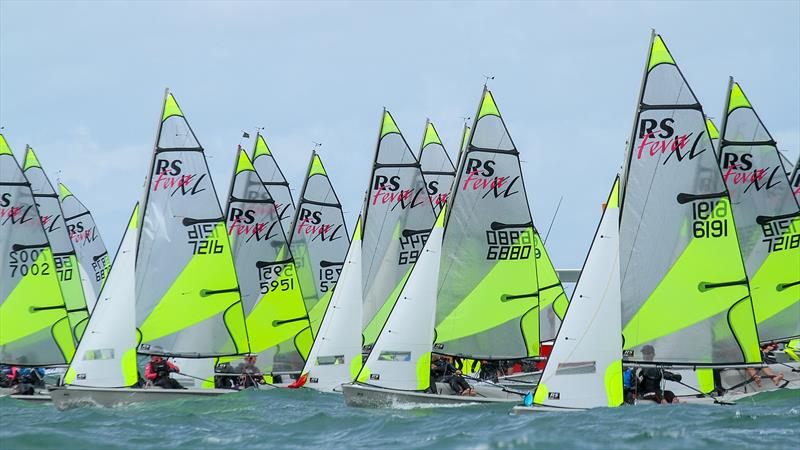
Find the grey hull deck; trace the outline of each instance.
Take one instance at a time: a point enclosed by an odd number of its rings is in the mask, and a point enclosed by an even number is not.
[[[358,384],[343,384],[342,389],[346,404],[353,407],[386,408],[401,406],[417,406],[422,407],[434,405],[479,404],[491,404],[520,402],[520,395],[505,392],[498,388],[475,387],[479,395],[473,396],[462,396],[451,393],[443,393],[437,394],[413,391],[404,391]]]
[[[239,392],[234,390],[218,389],[207,389],[191,388],[187,389],[137,388],[98,388],[71,386],[52,388],[50,392],[54,405],[59,409],[67,409],[80,406],[92,405],[109,407],[119,405],[146,402],[174,400],[192,398],[209,398]]]

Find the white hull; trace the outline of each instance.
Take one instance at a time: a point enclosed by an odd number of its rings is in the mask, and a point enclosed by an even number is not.
[[[53,388],[50,392],[54,405],[59,409],[67,409],[78,406],[87,405],[93,405],[109,407],[119,405],[144,402],[174,400],[192,398],[209,398],[239,392],[234,390],[218,389],[199,389],[195,388],[183,389],[141,388],[98,388],[74,386]]]
[[[514,403],[520,401],[520,395],[506,392],[499,388],[491,386],[488,388],[483,385],[475,386],[477,396],[463,396],[455,394],[447,388],[448,393],[435,394],[426,392],[406,391],[349,383],[341,386],[347,406],[356,407],[388,408],[400,405],[423,407],[433,405]],[[444,390],[443,385],[439,382],[440,391]]]

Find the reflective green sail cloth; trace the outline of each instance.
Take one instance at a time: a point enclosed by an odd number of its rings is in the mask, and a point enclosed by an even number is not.
[[[729,197],[719,168],[701,107],[660,36],[654,35],[652,39],[626,164],[620,226],[620,256],[624,357],[627,362],[644,362],[641,351],[644,344],[655,347],[655,362],[692,365],[723,365],[760,363],[761,359],[747,278],[741,256]]]
[[[75,346],[63,296],[61,292],[52,250],[45,234],[32,191],[3,135],[0,133],[0,364],[28,366],[45,366],[66,364],[71,360],[75,350]]]
[[[278,212],[283,230],[288,231],[291,227],[295,211],[294,203],[288,183],[276,161],[262,134],[259,132],[256,136],[251,160],[260,178],[274,201],[275,208]]]
[[[536,260],[537,281],[539,286],[540,333],[540,340],[544,342],[554,340],[566,312],[569,302],[559,278],[538,231],[534,227],[534,252]]]
[[[539,334],[538,289],[534,240],[534,227],[524,186],[518,154],[490,91],[484,91],[469,141],[464,153],[448,204],[450,209],[445,223],[436,310],[436,335],[435,352],[477,358],[508,359],[539,355]]]
[[[334,286],[339,278],[350,243],[340,201],[334,190],[321,158],[316,152],[312,153],[304,185],[299,197],[297,210],[290,232],[290,244],[297,267],[297,273],[314,336],[316,336],[332,295]]]
[[[384,109],[380,132],[364,207],[362,278],[363,290],[363,329],[365,346],[374,343],[393,306],[413,264],[417,259],[435,221],[435,216],[429,200],[419,163],[410,149],[390,113]]]
[[[313,341],[295,262],[289,249],[274,202],[257,173],[245,151],[240,149],[235,167],[227,204],[227,227],[232,247],[246,319],[250,352],[259,355],[258,367],[265,372],[282,371],[299,371],[303,366]]]
[[[27,147],[23,168],[24,175],[30,184],[41,220],[53,253],[53,258],[61,289],[67,309],[68,317],[76,342],[80,340],[86,327],[89,316],[89,311],[84,293],[77,256],[72,244],[59,200],[59,197],[43,169],[32,147]]]
[[[760,341],[787,340],[800,335],[800,209],[793,194],[774,140],[767,130],[739,85],[731,79],[728,91],[728,101],[722,126],[722,137],[719,153],[719,160],[731,199],[741,251],[749,280]]]
[[[111,266],[111,259],[97,226],[90,212],[80,201],[64,184],[59,184],[61,208],[64,214],[64,220],[78,260],[78,268],[83,283],[87,306],[92,311],[108,276]]]
[[[429,120],[426,124],[423,140],[418,157],[430,200],[437,215],[447,200],[451,186],[455,177],[455,168],[433,124]]]
[[[173,96],[168,93],[165,100],[150,170],[147,178],[145,198],[142,209],[136,261],[136,321],[140,337],[139,352],[144,353],[161,353],[191,357],[206,357],[241,354],[248,351],[244,316],[225,221],[208,169],[203,150]]]

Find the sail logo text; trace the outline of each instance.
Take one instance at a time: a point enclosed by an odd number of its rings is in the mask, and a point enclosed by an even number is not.
[[[96,240],[97,236],[96,231],[96,227],[92,227],[88,229],[85,229],[82,220],[74,224],[67,224],[67,228],[68,234],[73,243],[77,244],[81,243],[85,245]]]
[[[169,196],[173,196],[179,192],[183,195],[194,195],[205,190],[205,188],[200,189],[200,185],[207,174],[196,177],[196,174],[188,174],[182,175],[181,160],[175,160],[171,161],[159,158],[156,162],[155,173],[158,174],[153,183],[153,191],[173,189]]]
[[[723,156],[723,168],[725,171],[723,175],[726,185],[733,185],[748,184],[742,192],[746,192],[753,186],[757,192],[764,188],[768,190],[781,183],[781,176],[778,175],[782,169],[780,166],[776,166],[770,172],[770,167],[760,168],[753,168],[752,155],[748,153],[738,155],[735,153],[725,153]]]
[[[427,185],[427,189],[431,204],[435,206],[442,206],[446,204],[448,196],[447,192],[443,193],[439,193],[438,181],[434,180],[435,181],[430,181]]]
[[[512,189],[515,183],[519,180],[519,175],[512,179],[508,176],[495,176],[495,161],[491,160],[485,161],[475,158],[469,158],[465,166],[465,174],[467,175],[461,186],[461,190],[485,191],[483,198],[492,193],[495,198],[504,197],[508,197],[520,192]]]
[[[660,123],[653,119],[642,119],[640,123],[638,136],[641,141],[636,149],[637,155],[637,160],[642,159],[643,153],[652,157],[669,152],[669,154],[664,160],[663,164],[666,164],[674,153],[679,161],[683,161],[687,154],[681,153],[689,144],[690,139],[693,133],[679,135],[675,135],[674,123],[674,119],[670,118],[663,118]],[[688,156],[690,160],[702,154],[706,149],[697,151],[697,147],[705,133],[701,132],[692,142]]]
[[[423,203],[420,197],[423,192],[422,188],[415,192],[412,188],[405,189],[401,189],[400,182],[400,176],[393,176],[389,177],[382,175],[376,175],[372,187],[373,193],[371,197],[373,206],[379,204],[394,204],[393,209],[399,205],[401,209],[412,208]]]

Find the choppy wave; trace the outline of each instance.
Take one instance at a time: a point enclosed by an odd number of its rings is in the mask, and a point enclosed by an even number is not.
[[[59,412],[51,405],[30,404],[7,398],[0,398],[0,449],[44,448],[121,449],[341,448],[480,449],[566,448],[657,448],[661,450],[684,448],[754,448],[763,449],[800,448],[800,391],[782,391],[760,394],[732,406],[688,405],[650,405],[567,413],[547,413],[518,416],[509,415],[510,405],[469,405],[456,408],[392,409],[382,410],[347,408],[341,395],[319,393],[309,390],[273,390],[244,392],[220,397],[120,406],[112,408],[86,407]]]

